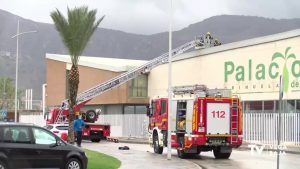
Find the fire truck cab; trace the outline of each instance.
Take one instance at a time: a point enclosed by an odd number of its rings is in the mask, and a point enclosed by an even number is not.
[[[203,85],[195,85],[193,86],[187,86],[175,87],[173,90],[174,95],[171,101],[172,110],[171,117],[171,147],[177,149],[178,157],[183,158],[200,154],[200,152],[209,151],[213,151],[215,158],[229,159],[233,148],[238,148],[242,143],[242,114],[240,101],[238,97],[232,97],[230,90],[218,89],[209,90]],[[154,153],[162,154],[163,148],[167,146],[168,116],[168,98],[152,98],[147,114],[149,117],[149,143],[154,149]]]

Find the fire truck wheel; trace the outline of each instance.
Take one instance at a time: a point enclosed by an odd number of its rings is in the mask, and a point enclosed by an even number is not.
[[[220,148],[217,148],[213,150],[214,155],[216,159],[228,159],[230,157],[231,153],[222,153],[220,152]]]
[[[162,154],[163,152],[163,147],[159,145],[159,141],[157,133],[155,133],[153,137],[154,152],[158,154]]]
[[[97,117],[96,114],[97,113],[93,110],[88,110],[86,113],[86,119],[90,122],[95,122]]]
[[[91,139],[92,142],[100,142],[101,139],[99,138],[95,138],[97,139]]]
[[[185,154],[184,150],[177,149],[177,153],[178,157],[182,159],[186,158],[186,152]]]

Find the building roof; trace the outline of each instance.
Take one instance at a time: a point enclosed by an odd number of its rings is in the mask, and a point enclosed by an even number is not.
[[[222,52],[256,45],[273,42],[277,41],[296,37],[300,36],[300,28],[295,30],[289,31],[271,35],[240,41],[235,42],[221,45],[215,47],[197,50],[182,54],[173,59],[173,61],[177,61],[191,58],[210,54]],[[118,72],[128,71],[134,67],[138,67],[147,62],[146,60],[119,59],[115,58],[94,57],[84,56],[80,57],[79,65],[100,69]],[[69,55],[50,54],[46,53],[46,58],[49,59],[68,63],[67,67],[70,66],[71,61]]]
[[[300,36],[300,29],[295,29],[297,30],[293,30],[276,34],[265,36],[249,39],[241,41],[233,42],[234,43],[223,44],[219,46],[198,50],[197,50],[182,54],[173,59],[173,61],[177,61],[195,57],[217,53],[235,49],[247,47],[261,44],[273,42],[281,40],[288,39]]]
[[[100,57],[80,56],[79,65],[84,66],[95,68],[99,69],[112,71],[116,72],[120,72],[127,71],[133,68],[141,65],[147,62],[146,60],[140,60],[124,59],[110,58]],[[46,56],[47,59],[49,59],[63,62],[67,63],[67,66],[71,64],[70,56],[68,55],[51,54],[47,53]]]

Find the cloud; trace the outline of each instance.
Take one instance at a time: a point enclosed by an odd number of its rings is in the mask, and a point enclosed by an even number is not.
[[[83,0],[4,0],[0,0],[0,8],[11,12],[22,17],[34,20],[34,21],[52,23],[52,21],[49,15],[51,11],[57,8],[66,12],[67,6],[71,8],[76,6],[87,5],[92,9],[95,8],[98,10],[98,18],[105,14],[106,16],[100,26],[102,27],[134,33],[145,34],[151,34],[166,31],[168,31],[169,25],[169,18],[170,0]],[[190,24],[195,23],[212,16],[224,14],[249,15],[273,18],[298,18],[300,15],[300,10],[297,9],[300,5],[300,0],[216,0],[211,0],[207,1],[197,0],[173,0],[173,30],[178,30],[188,26]]]

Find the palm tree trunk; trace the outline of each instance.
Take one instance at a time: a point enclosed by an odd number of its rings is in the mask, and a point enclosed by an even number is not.
[[[74,126],[75,112],[75,108],[76,104],[77,94],[79,83],[79,71],[77,66],[76,65],[72,65],[69,78],[69,115],[69,123],[68,138],[68,142],[72,144],[74,143]]]

